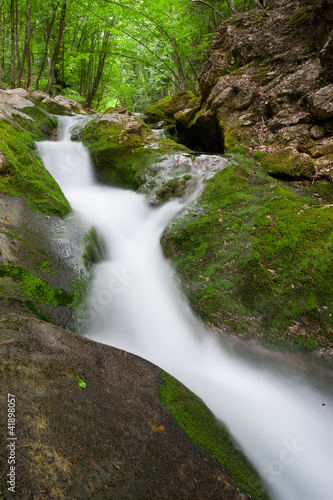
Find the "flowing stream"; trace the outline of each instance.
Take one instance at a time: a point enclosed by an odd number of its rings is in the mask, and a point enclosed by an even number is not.
[[[234,438],[262,477],[270,498],[278,500],[333,500],[333,397],[330,381],[324,368],[315,363],[296,369],[282,355],[246,354],[229,348],[207,331],[191,311],[180,291],[176,277],[163,256],[160,246],[160,237],[165,227],[185,206],[183,201],[173,200],[158,208],[150,208],[142,195],[130,191],[101,186],[95,182],[89,154],[80,142],[70,142],[70,127],[83,117],[61,117],[59,121],[59,142],[39,142],[39,151],[46,167],[58,182],[74,210],[88,224],[94,226],[107,244],[107,255],[104,261],[95,266],[89,307],[91,318],[91,328],[87,336],[97,341],[117,347],[139,355],[165,369],[201,397],[217,418],[226,424]]]

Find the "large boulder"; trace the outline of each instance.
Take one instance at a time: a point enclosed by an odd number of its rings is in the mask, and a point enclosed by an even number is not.
[[[328,15],[329,5],[321,0],[312,3],[302,0],[291,2],[279,0],[272,1],[266,11],[258,9],[240,13],[224,21],[220,26],[208,53],[208,60],[199,78],[199,84],[201,100],[194,110],[185,108],[176,114],[176,127],[180,132],[181,141],[193,148],[196,141],[208,151],[231,152],[239,150],[240,146],[245,146],[253,151],[269,151],[292,146],[300,153],[310,154],[315,140],[332,136],[332,131],[326,127],[332,119],[332,88],[331,79],[332,25]],[[201,139],[206,136],[207,118],[212,132],[209,144],[205,144]],[[324,136],[320,137],[315,132],[311,135],[309,131],[317,126],[323,127]]]
[[[304,179],[304,178],[312,180],[316,172],[313,160],[310,156],[304,153],[300,153],[295,149],[291,147],[287,147],[272,154],[267,156],[262,162],[262,164],[269,174],[274,177],[284,179]]]
[[[0,318],[0,347],[2,363],[2,383],[1,408],[7,408],[7,393],[16,406],[15,448],[17,460],[15,475],[15,492],[25,497],[40,496],[65,500],[72,498],[119,499],[128,500],[166,498],[194,498],[199,499],[216,498],[246,500],[253,498],[267,499],[258,479],[239,452],[235,450],[227,434],[218,427],[214,418],[204,404],[177,381],[150,363],[133,355],[73,334],[61,328],[35,319],[19,318],[13,315]],[[0,462],[4,472],[0,479],[0,488],[5,497],[8,490],[8,446],[2,445],[0,453]],[[215,456],[219,454],[213,448],[223,447],[227,450],[223,461],[231,465],[231,472]],[[9,444],[7,426],[1,426],[1,442]],[[201,440],[201,446],[192,442],[189,437],[191,433],[196,441]],[[211,441],[204,451],[206,435]],[[242,483],[249,493],[237,485],[236,481]]]
[[[188,152],[187,147],[177,144],[171,140],[163,138],[155,133],[137,117],[123,107],[111,109],[103,115],[91,121],[78,135],[90,151],[94,162],[97,179],[109,185],[136,190],[156,174],[156,163],[167,154],[172,153]]]

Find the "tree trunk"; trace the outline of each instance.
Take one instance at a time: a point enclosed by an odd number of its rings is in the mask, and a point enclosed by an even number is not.
[[[226,0],[231,11],[233,15],[237,14],[237,12],[235,8],[233,6],[231,2],[231,0]]]
[[[26,26],[25,47],[26,56],[27,64],[27,79],[26,88],[29,92],[30,91],[31,83],[31,66],[30,45],[30,40],[31,36],[30,31],[30,0],[27,0],[27,7]]]
[[[174,55],[176,60],[177,68],[177,74],[178,78],[181,83],[182,90],[187,90],[188,88],[188,84],[185,77],[180,57],[179,56],[177,48],[177,44],[175,36],[174,27],[173,22],[172,9],[170,9],[170,16],[172,28],[173,39],[174,51]]]
[[[90,108],[95,95],[100,83],[103,72],[106,56],[106,51],[107,47],[110,37],[110,33],[108,32],[104,34],[101,50],[99,57],[98,66],[96,74],[93,81],[92,87],[87,97],[86,104],[87,107]]]
[[[63,0],[60,17],[59,27],[58,34],[54,51],[51,61],[49,73],[49,77],[46,89],[44,90],[48,93],[50,93],[55,77],[55,67],[57,62],[62,40],[63,35],[65,27],[65,20],[66,14],[67,0]]]
[[[11,85],[14,90],[15,86],[15,0],[11,0],[10,6],[11,24]]]
[[[18,17],[19,19],[18,12],[18,0],[15,0],[15,5],[16,25],[15,33],[16,39],[16,47],[17,67],[17,86],[20,87],[21,85],[21,66],[19,48],[19,42],[18,23]]]
[[[40,70],[37,78],[36,85],[36,90],[38,90],[39,82],[44,70],[47,59],[49,44],[50,39],[53,25],[56,15],[57,10],[59,5],[59,1],[55,6],[53,12],[51,21],[47,29],[46,37],[45,42],[45,49],[44,53]]]

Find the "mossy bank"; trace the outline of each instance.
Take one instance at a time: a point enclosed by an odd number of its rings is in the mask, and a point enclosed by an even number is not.
[[[267,342],[288,342],[298,347],[309,349],[333,346],[333,242],[331,229],[333,217],[332,192],[330,185],[324,182],[313,185],[308,181],[288,183],[273,179],[255,159],[239,155],[234,155],[235,164],[229,166],[208,181],[198,201],[187,214],[179,218],[166,232],[163,239],[164,252],[173,262],[180,276],[186,293],[192,306],[200,317],[209,325],[248,337],[255,337]]]
[[[43,165],[38,154],[35,141],[49,139],[56,135],[57,118],[45,109],[53,103],[65,113],[69,112],[68,108],[72,101],[60,103],[42,93],[30,92],[23,89],[15,89],[11,91],[0,91],[0,207],[1,211],[0,228],[0,314],[12,313],[21,316],[37,317],[46,321],[74,328],[75,324],[73,309],[84,287],[72,265],[63,255],[53,235],[61,225],[61,220],[70,214],[70,206],[59,186]]]

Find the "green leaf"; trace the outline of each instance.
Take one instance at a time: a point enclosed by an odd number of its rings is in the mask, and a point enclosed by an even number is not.
[[[86,389],[86,383],[78,376],[77,375],[78,384],[80,387],[84,389],[85,387]]]

